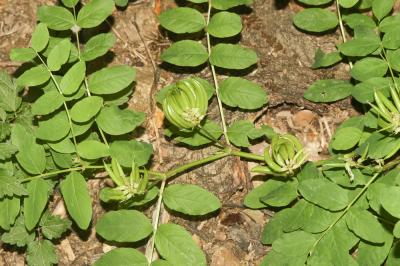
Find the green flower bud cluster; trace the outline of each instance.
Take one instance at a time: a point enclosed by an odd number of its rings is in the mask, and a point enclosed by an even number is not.
[[[199,125],[206,114],[208,106],[208,97],[205,89],[199,81],[190,77],[189,79],[182,80],[176,83],[176,85],[172,88],[164,99],[162,104],[164,113],[168,121],[180,129],[192,129]]]
[[[307,155],[304,151],[303,147],[301,143],[295,136],[288,134],[278,135],[273,138],[270,145],[265,148],[264,153],[265,166],[258,166],[252,169],[253,172],[257,172],[261,173],[274,175],[279,176],[285,176],[292,175],[296,170],[296,169],[300,168],[307,158]]]
[[[117,187],[107,190],[107,198],[110,200],[126,201],[138,195],[143,195],[147,191],[148,179],[148,174],[145,168],[142,174],[140,170],[133,162],[131,174],[127,177],[124,172],[122,168],[116,159],[112,159],[111,165],[104,164],[106,170],[108,174],[113,181]]]
[[[400,98],[399,91],[391,86],[390,87],[391,100],[386,97],[381,91],[377,91],[374,93],[374,97],[376,105],[371,104],[373,113],[378,116],[378,124],[382,129],[391,133],[392,134],[400,134]]]

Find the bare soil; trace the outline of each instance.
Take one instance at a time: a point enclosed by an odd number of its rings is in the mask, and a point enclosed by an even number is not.
[[[243,33],[240,37],[242,44],[256,50],[260,59],[259,64],[245,73],[233,73],[239,75],[243,75],[263,86],[269,95],[269,106],[255,113],[245,113],[234,110],[228,110],[227,115],[228,123],[240,119],[249,119],[261,124],[268,124],[280,132],[291,132],[300,138],[315,160],[325,157],[327,143],[337,124],[355,112],[348,100],[328,105],[316,105],[305,100],[302,96],[306,88],[318,79],[331,78],[346,79],[348,74],[346,66],[340,64],[331,69],[314,71],[310,68],[317,47],[326,51],[333,50],[335,44],[341,40],[337,31],[323,36],[308,35],[298,31],[291,22],[291,16],[303,7],[291,1],[255,0],[251,8],[240,9],[244,23]],[[189,73],[163,66],[159,59],[160,52],[171,44],[168,35],[159,28],[156,17],[158,12],[177,5],[173,0],[138,0],[132,1],[126,9],[115,11],[113,16],[101,30],[106,31],[112,30],[118,37],[116,45],[103,61],[96,63],[125,64],[137,67],[137,81],[135,91],[130,104],[131,108],[146,112],[148,116],[146,123],[136,137],[153,143],[155,154],[152,167],[161,170],[165,170],[173,166],[211,153],[213,149],[191,150],[183,146],[176,145],[163,137],[162,130],[163,115],[155,104],[154,94],[164,86]],[[259,185],[261,181],[253,181],[249,171],[253,164],[233,158],[227,158],[178,177],[171,182],[197,184],[215,193],[223,203],[223,208],[216,215],[202,219],[190,219],[162,210],[161,223],[173,222],[183,225],[192,233],[194,238],[206,253],[209,264],[215,266],[258,265],[264,255],[268,252],[268,248],[260,243],[260,237],[264,225],[274,213],[266,210],[255,211],[243,208],[243,198],[253,187]],[[0,67],[11,73],[17,71],[19,65],[9,61],[8,54],[12,48],[27,46],[36,21],[36,11],[38,6],[45,4],[54,4],[55,0],[0,0]],[[102,255],[113,247],[99,238],[93,229],[89,232],[81,232],[74,226],[72,231],[61,241],[57,243],[60,265],[90,265]],[[23,253],[0,244],[0,265],[25,265]],[[104,211],[98,200],[98,192],[106,181],[90,180],[89,184],[93,198],[94,214],[93,225]],[[52,200],[51,207],[54,213],[67,216],[61,197],[56,194]],[[210,70],[204,67],[199,75],[211,79]],[[210,116],[218,120],[218,112],[215,101]],[[251,151],[259,152],[263,150],[264,143],[252,146]],[[145,211],[151,217],[153,208]],[[219,72],[221,78],[228,73]],[[145,247],[139,247],[143,252]]]

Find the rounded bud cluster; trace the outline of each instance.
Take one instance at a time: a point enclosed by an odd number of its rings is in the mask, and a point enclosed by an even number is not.
[[[387,131],[393,134],[400,134],[400,98],[399,91],[391,86],[390,88],[391,100],[386,97],[382,92],[378,91],[375,92],[374,95],[376,105],[371,104],[372,108],[372,112],[376,114],[378,118],[378,124],[382,129]]]
[[[208,97],[205,89],[200,82],[193,78],[189,78],[180,81],[169,91],[162,104],[164,113],[169,122],[181,129],[192,129],[199,125],[206,114],[208,106]]]
[[[264,159],[267,166],[259,166],[253,169],[254,172],[258,172],[280,176],[285,176],[293,174],[306,160],[307,156],[300,141],[294,136],[289,134],[282,135],[278,135],[273,138],[270,145],[265,148],[264,153]]]

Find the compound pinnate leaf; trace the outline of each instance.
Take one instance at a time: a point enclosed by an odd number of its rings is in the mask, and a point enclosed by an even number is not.
[[[47,25],[48,28],[55,30],[67,30],[72,28],[75,24],[75,20],[73,14],[67,9],[62,7],[56,6],[42,6],[40,7],[39,7],[37,15],[39,20]]]
[[[136,76],[136,72],[134,68],[127,66],[124,65],[120,66],[114,66],[102,69],[96,72],[89,76],[88,83],[89,88],[92,93],[97,94],[113,94],[118,92],[124,89],[130,85],[134,81]]]
[[[78,14],[77,19],[77,23],[79,27],[86,28],[91,28],[95,27],[99,25],[104,21],[105,21],[107,17],[111,15],[114,9],[114,2],[111,0],[92,0],[81,9]]]
[[[39,139],[51,141],[58,141],[62,139],[67,136],[70,131],[70,126],[68,117],[65,111],[61,111],[53,116],[46,120],[39,121],[39,125],[35,132],[36,137]]]
[[[49,183],[41,178],[38,178],[28,183],[27,187],[28,195],[24,199],[24,211],[25,225],[29,232],[36,226],[39,221],[43,211],[47,203],[49,195],[51,191],[51,187]]]
[[[322,32],[336,28],[338,24],[338,20],[336,14],[328,10],[320,8],[308,8],[301,11],[294,16],[293,21],[296,27],[306,31],[313,32]]]
[[[89,40],[86,44],[81,56],[82,60],[89,61],[93,60],[107,53],[107,52],[114,44],[116,40],[115,36],[111,33],[103,33],[95,36],[90,39]]]
[[[351,94],[352,88],[353,87],[350,82],[342,80],[326,79],[328,80],[319,80],[314,83],[306,90],[304,94],[304,98],[313,102],[332,102],[337,101],[343,99],[347,97]]]
[[[56,71],[60,70],[61,66],[65,64],[67,62],[70,55],[71,47],[71,42],[67,39],[65,39],[61,41],[53,48],[52,48],[47,58],[47,64],[50,70],[52,71]]]
[[[146,165],[153,153],[153,148],[151,144],[134,140],[127,141],[123,140],[120,141],[115,141],[111,144],[110,149],[111,156],[116,159],[123,167],[132,167],[133,160],[138,166]]]
[[[94,263],[94,266],[107,266],[111,265],[116,266],[124,266],[128,265],[143,266],[148,266],[148,262],[146,257],[140,252],[135,249],[129,248],[116,248],[106,253],[99,259]]]
[[[134,130],[138,126],[144,122],[145,118],[145,114],[141,112],[136,112],[128,109],[122,110],[117,106],[112,106],[108,107],[103,107],[98,116],[96,121],[98,125],[102,130],[108,134],[113,135],[120,135],[128,133]]]
[[[17,84],[21,86],[35,86],[40,85],[44,83],[50,79],[50,74],[48,71],[45,66],[40,65],[31,68],[26,71],[20,76],[17,79]]]
[[[242,31],[242,24],[240,16],[234,13],[223,11],[213,15],[207,28],[207,31],[213,36],[219,38],[225,38],[234,36],[238,34]]]
[[[15,223],[8,232],[2,234],[1,239],[3,242],[8,244],[15,245],[18,247],[23,247],[34,241],[35,237],[35,233],[29,233],[26,228],[24,224],[24,219],[22,215],[20,215],[17,219]]]
[[[31,48],[13,48],[10,53],[10,58],[12,61],[19,62],[27,62],[35,58],[37,55],[33,49]]]
[[[97,96],[91,96],[83,99],[79,101],[72,107],[70,111],[71,117],[72,120],[79,123],[83,123],[88,121],[94,117],[100,110],[103,105],[103,100],[101,97]]]
[[[105,144],[100,142],[96,140],[86,140],[78,144],[77,149],[78,154],[82,157],[86,159],[93,160],[108,156],[109,154],[109,148]]]
[[[242,78],[238,77],[229,77],[221,83],[220,88],[220,96],[223,103],[229,106],[234,107],[239,107],[239,108],[252,110],[260,108],[268,102],[267,93],[258,85],[252,82]]]
[[[324,179],[309,179],[299,183],[298,191],[299,191],[305,199],[321,207],[332,211],[336,211],[344,209],[347,205],[349,200],[348,191],[331,182]]]
[[[185,184],[175,184],[168,186],[165,190],[163,200],[164,203],[168,208],[178,212],[193,216],[200,215],[205,215],[215,211],[221,208],[221,204],[218,198],[210,192],[200,187],[195,185]]]
[[[32,104],[32,114],[35,115],[46,115],[51,113],[55,111],[60,108],[63,104],[64,103],[64,99],[62,95],[57,91],[55,89],[44,94],[39,98]]]
[[[26,259],[29,265],[36,266],[44,266],[53,265],[58,263],[58,258],[56,252],[56,248],[53,244],[53,243],[48,240],[37,240],[39,241],[34,241],[28,244],[27,253],[27,257]]]
[[[5,230],[9,230],[11,225],[13,225],[20,211],[20,198],[16,197],[8,198],[9,197],[5,197],[0,200],[0,227]]]
[[[155,243],[157,250],[163,258],[164,258],[174,266],[183,266],[190,265],[203,266],[207,265],[206,258],[203,252],[197,245],[188,232],[182,227],[178,225],[174,224],[163,224],[159,226],[159,227],[155,236]]]
[[[226,10],[237,6],[244,5],[249,5],[253,3],[253,0],[228,0],[230,1],[224,0],[213,0],[212,3],[212,7],[216,9],[222,10]]]
[[[36,52],[40,52],[45,49],[49,41],[49,33],[46,24],[42,23],[39,23],[36,28],[34,32],[32,34],[31,42],[31,46]]]
[[[67,231],[71,226],[71,221],[66,219],[62,219],[61,217],[52,215],[48,212],[45,212],[42,217],[39,224],[41,229],[41,231],[46,238],[51,239],[57,239],[61,237],[63,233]]]
[[[81,84],[84,79],[86,70],[86,66],[84,62],[80,61],[71,67],[63,77],[61,80],[60,84],[60,88],[63,94],[64,94],[70,95],[75,93],[77,92]]]
[[[72,172],[60,183],[61,192],[69,214],[79,227],[84,230],[88,228],[92,217],[92,207],[90,195],[87,186],[86,182],[83,176],[76,172]]]
[[[179,41],[175,43],[170,47],[162,53],[161,58],[164,61],[168,63],[180,66],[193,67],[203,64],[207,61],[208,57],[208,53],[205,47],[200,43],[195,41],[189,40],[182,40],[184,41]]]
[[[211,48],[210,63],[215,66],[228,69],[235,69],[239,70],[241,69],[245,69],[257,63],[258,59],[257,54],[251,49],[243,47],[239,45],[229,44],[225,44],[221,43]]]
[[[138,211],[134,210],[121,210],[117,211],[112,211],[108,212],[100,218],[96,225],[96,231],[99,235],[105,239],[110,241],[125,242],[136,242],[141,240],[147,237],[152,233],[153,229],[152,225],[150,221],[145,215]]]
[[[204,16],[198,11],[194,9],[186,7],[179,7],[164,11],[159,17],[159,21],[162,27],[168,30],[178,34],[185,33],[192,33],[201,31],[206,26],[206,22]]]
[[[380,224],[373,214],[372,215],[369,211],[355,208],[351,208],[346,216],[346,223],[349,229],[355,233],[359,237],[369,242],[376,243],[383,243],[385,240],[385,231]]]

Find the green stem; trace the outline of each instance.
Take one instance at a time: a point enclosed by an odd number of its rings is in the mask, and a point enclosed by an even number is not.
[[[373,176],[363,188],[349,204],[342,212],[335,220],[321,235],[313,245],[309,252],[310,257],[314,251],[314,250],[319,243],[329,232],[347,213],[349,210],[365,192],[372,183],[379,177],[380,173],[380,171]]]
[[[340,3],[339,5],[339,0],[336,0],[336,4],[337,18],[338,16],[340,30],[343,41],[344,44],[347,41],[345,29],[343,23],[341,12]],[[349,62],[350,70],[353,66],[353,63],[349,60]]]
[[[386,51],[384,47],[382,46],[381,45],[382,53],[380,53],[381,58],[385,61],[389,69],[390,74],[393,82],[398,92],[399,90],[394,73],[390,63],[388,59]]]
[[[77,143],[73,127],[73,125],[71,117],[67,104],[65,100],[63,100],[63,105],[66,112],[70,128],[77,157],[79,161],[81,161],[80,157],[77,151],[78,151],[77,147]],[[45,67],[49,73],[51,78],[55,85],[58,92],[63,96],[63,94],[59,85],[53,74],[38,52],[35,51],[37,56],[42,63]]]
[[[199,129],[199,133],[205,137],[212,141],[216,144],[218,148],[224,148],[225,146],[222,142],[214,137],[210,132],[200,125],[198,125],[197,128]]]
[[[229,139],[227,132],[227,128],[225,119],[223,106],[220,97],[219,86],[217,78],[217,76],[214,65],[213,66],[210,62],[210,66],[213,78],[218,104],[223,130],[223,133],[226,141],[229,146],[231,145]],[[210,21],[211,15],[212,4],[212,0],[209,0],[208,3],[207,21],[207,25],[208,27]],[[210,35],[207,31],[206,34],[207,44],[207,48],[209,56],[211,56],[211,40]]]
[[[240,151],[233,151],[232,150],[231,155],[252,160],[264,162],[264,156],[259,155],[251,153],[244,152]]]

